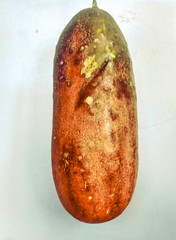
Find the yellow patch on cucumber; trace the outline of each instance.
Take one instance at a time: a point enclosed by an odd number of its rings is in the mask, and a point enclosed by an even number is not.
[[[94,71],[98,68],[98,64],[95,60],[95,55],[87,57],[85,61],[84,62],[84,66],[81,71],[81,74],[85,74],[86,78],[89,78]]]

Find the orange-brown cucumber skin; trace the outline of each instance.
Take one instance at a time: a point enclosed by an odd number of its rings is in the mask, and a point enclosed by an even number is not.
[[[99,223],[108,221],[115,218],[122,213],[129,203],[133,194],[136,182],[138,167],[138,148],[137,125],[136,94],[132,66],[126,42],[119,28],[111,16],[106,12],[97,8],[83,9],[71,20],[62,33],[57,46],[54,63],[54,94],[52,146],[52,161],[53,175],[56,188],[60,200],[67,211],[78,220],[89,223]]]

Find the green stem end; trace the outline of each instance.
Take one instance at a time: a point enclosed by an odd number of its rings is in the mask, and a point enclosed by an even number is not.
[[[93,0],[92,7],[99,7],[97,5],[97,1],[95,0]]]

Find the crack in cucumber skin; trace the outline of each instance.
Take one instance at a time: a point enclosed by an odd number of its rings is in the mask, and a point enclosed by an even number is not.
[[[138,167],[138,147],[136,95],[132,65],[126,41],[120,29],[112,17],[106,12],[95,6],[92,8],[84,9],[75,16],[68,24],[62,33],[57,46],[54,62],[54,88],[53,99],[54,99],[53,114],[52,159],[53,175],[58,195],[62,203],[68,212],[78,220],[89,223],[97,223],[109,221],[122,213],[129,203],[133,194],[136,182]]]
[[[92,89],[96,87],[98,84],[98,80],[99,80],[98,76],[100,76],[105,69],[108,63],[108,61],[105,61],[100,68],[101,69],[96,69],[99,71],[94,71],[94,75],[93,73],[91,77],[88,82],[87,85],[83,85],[79,92],[78,96],[79,96],[75,109],[75,110],[82,105],[84,101],[90,94],[91,96]]]

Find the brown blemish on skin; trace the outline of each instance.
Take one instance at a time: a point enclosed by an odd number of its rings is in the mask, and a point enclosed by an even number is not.
[[[116,135],[114,131],[112,131],[111,134],[112,142],[115,143],[116,141]]]
[[[74,64],[77,65],[80,63],[80,60],[76,58],[74,61]]]
[[[119,114],[115,113],[111,110],[110,109],[110,114],[112,121],[113,121],[117,120],[119,116],[117,115]]]
[[[119,85],[117,89],[117,97],[120,98],[125,97],[126,99],[130,99],[131,97],[131,90],[130,92],[128,85],[124,82],[126,81],[119,81]]]
[[[123,130],[125,136],[128,132],[128,129],[125,125],[123,129]]]

